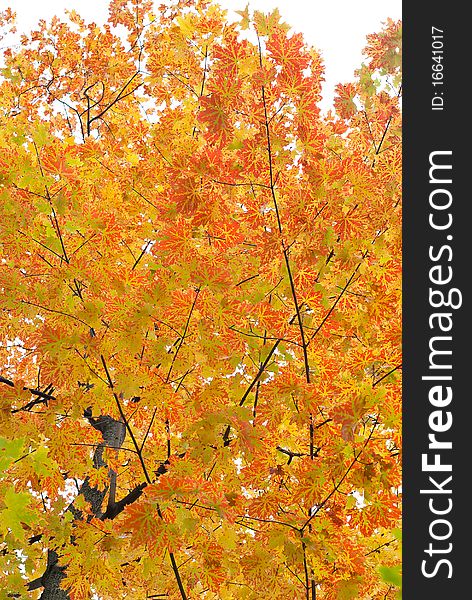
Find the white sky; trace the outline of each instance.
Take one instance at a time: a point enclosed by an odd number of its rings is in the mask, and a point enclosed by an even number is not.
[[[346,82],[352,79],[353,71],[361,64],[362,56],[361,52],[365,44],[366,35],[380,30],[382,23],[389,17],[396,19],[401,18],[401,0],[218,0],[222,6],[231,10],[243,10],[248,1],[251,8],[268,12],[277,6],[285,21],[304,34],[307,41],[320,50],[323,56],[326,70],[323,108],[327,108],[331,103],[334,86],[339,82]],[[0,0],[0,10],[10,6],[16,11],[19,31],[25,31],[35,25],[39,18],[47,19],[55,14],[63,17],[64,9],[73,8],[85,18],[100,23],[107,19],[108,0],[39,0]]]

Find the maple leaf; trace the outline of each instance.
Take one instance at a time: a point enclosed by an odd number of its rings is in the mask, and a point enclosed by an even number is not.
[[[141,502],[133,505],[126,508],[124,518],[121,524],[122,531],[127,531],[131,530],[133,533],[133,539],[136,544],[147,543],[152,543],[153,539],[159,534],[160,527],[159,520],[155,504],[148,502]]]
[[[260,496],[254,499],[250,502],[249,507],[250,514],[258,517],[267,518],[275,518],[279,510],[279,504],[278,499],[269,493],[262,493]]]
[[[218,94],[213,93],[211,96],[199,98],[202,109],[199,114],[199,120],[208,126],[207,131],[207,137],[210,142],[222,141],[226,140],[229,133],[229,120],[224,107]]]
[[[242,19],[240,23],[240,25],[241,29],[244,30],[249,28],[250,21],[249,10],[249,4],[247,4],[244,10],[245,11],[234,11],[243,18]]]
[[[267,42],[267,48],[276,61],[285,69],[289,71],[296,71],[300,72],[307,68],[309,63],[309,57],[308,53],[304,53],[305,47],[302,34],[294,34],[288,38],[285,31],[277,30],[269,38]]]
[[[388,18],[382,32],[378,34],[371,34],[367,36],[368,44],[364,52],[371,60],[370,69],[379,69],[380,71],[391,73],[401,68],[402,44],[402,27],[399,21],[396,22]]]
[[[336,89],[336,96],[334,102],[336,108],[342,118],[348,119],[354,115],[358,111],[354,98],[357,92],[356,87],[352,84],[337,84]]]
[[[23,438],[9,439],[0,437],[0,470],[3,474],[13,462],[20,457],[23,449],[25,440]]]
[[[3,501],[6,508],[0,509],[2,534],[6,535],[10,531],[13,536],[20,540],[25,540],[25,529],[34,522],[36,517],[34,511],[29,507],[32,503],[32,498],[30,494],[26,492],[18,492],[13,487],[9,487],[5,493]]]

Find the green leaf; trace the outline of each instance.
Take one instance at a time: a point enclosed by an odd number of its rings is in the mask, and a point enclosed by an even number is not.
[[[351,509],[355,507],[357,502],[355,497],[353,495],[349,495],[347,498],[346,503],[346,509]]]
[[[402,540],[402,529],[398,528],[394,528],[392,531],[392,533],[397,540],[401,542]]]
[[[5,472],[13,462],[21,456],[24,444],[24,438],[14,439],[16,440],[11,440],[1,437],[0,438],[0,471],[4,474]]]
[[[45,447],[39,447],[36,451],[31,453],[28,457],[31,462],[33,470],[37,474],[41,477],[50,477],[53,475],[56,468],[52,460],[48,455],[48,449]]]
[[[359,597],[358,595],[359,589],[359,584],[356,578],[343,581],[341,581],[338,586],[337,595],[338,600],[353,600]]]
[[[47,142],[49,137],[47,128],[44,124],[40,124],[37,128],[36,130],[33,134],[33,139],[37,145],[41,147],[42,146],[46,145]]]
[[[269,533],[269,537],[268,546],[273,549],[283,546],[287,538],[287,534],[283,529],[279,528],[275,528]]]
[[[22,524],[28,525],[34,522],[37,518],[34,512],[28,508],[31,502],[32,498],[30,494],[26,492],[15,492],[14,488],[10,487],[5,494],[4,501],[6,508],[0,512],[0,520],[1,524],[0,528],[3,534],[7,534],[9,529],[13,536],[20,540],[24,540],[25,534]]]
[[[52,211],[50,204],[45,200],[41,198],[36,198],[34,202],[35,207],[37,211],[43,214],[50,215]]]
[[[324,244],[328,247],[330,247],[335,243],[337,236],[332,226],[328,227],[324,235],[324,240],[323,238]]]
[[[379,572],[382,579],[385,583],[392,585],[400,589],[402,588],[402,584],[401,565],[398,565],[393,567],[379,566]]]

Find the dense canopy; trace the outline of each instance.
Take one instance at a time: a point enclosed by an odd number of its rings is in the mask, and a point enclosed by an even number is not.
[[[1,598],[84,599],[206,599],[334,600],[394,598],[400,588],[401,310],[401,199],[400,24],[392,21],[366,41],[365,60],[350,83],[337,86],[334,110],[325,116],[318,108],[324,76],[321,55],[283,22],[276,10],[268,15],[245,9],[234,24],[217,4],[206,0],[179,0],[157,7],[147,0],[111,0],[109,21],[103,26],[84,22],[77,12],[39,24],[18,46],[4,49],[0,82],[0,344],[0,576]],[[8,10],[0,18],[4,32],[12,23]]]

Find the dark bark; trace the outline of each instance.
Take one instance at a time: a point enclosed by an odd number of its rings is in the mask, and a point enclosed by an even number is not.
[[[103,490],[91,486],[87,477],[80,488],[79,494],[84,496],[85,500],[90,504],[92,514],[96,517],[103,519],[108,518],[112,519],[127,506],[139,498],[147,484],[141,484],[128,493],[121,501],[115,502],[114,496],[108,504],[106,511],[102,512],[102,505],[106,495],[112,487],[116,490],[116,473],[110,468],[110,485]],[[60,565],[57,549],[48,549],[47,564],[43,575],[27,584],[28,592],[44,587],[40,600],[71,600],[68,592],[61,588],[61,582],[66,575],[66,567]],[[84,414],[94,428],[101,432],[103,440],[97,447],[94,453],[93,460],[94,468],[107,467],[106,463],[103,458],[103,451],[106,446],[118,450],[123,444],[126,433],[126,428],[124,423],[106,415],[95,418],[87,410]],[[73,501],[67,510],[71,511],[76,521],[83,518],[82,512],[74,507]],[[39,536],[33,536],[39,539]]]
[[[142,495],[144,488],[148,485],[146,481],[137,486],[127,494],[124,498],[117,502],[108,505],[107,509],[101,517],[102,520],[109,519],[114,519],[119,513],[123,511],[126,506],[134,502]]]
[[[41,577],[29,583],[27,587],[29,592],[41,587],[45,588],[39,600],[69,600],[69,595],[67,591],[62,589],[60,586],[62,580],[65,576],[65,567],[58,565],[59,558],[57,552],[53,550],[48,550],[46,570]]]

